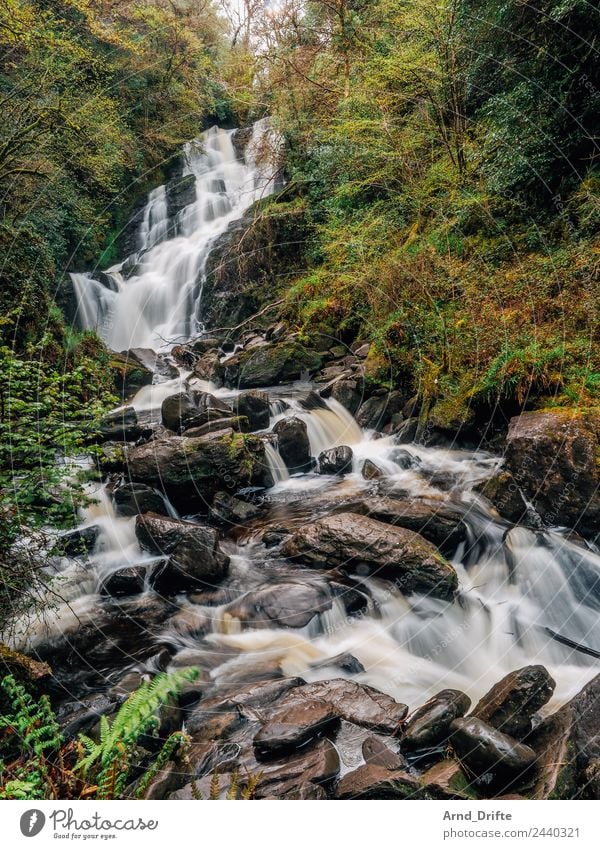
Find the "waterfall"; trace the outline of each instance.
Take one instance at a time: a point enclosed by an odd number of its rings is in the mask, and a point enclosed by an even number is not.
[[[126,279],[121,272],[126,262],[109,268],[108,273],[115,286],[114,292],[88,274],[71,274],[77,300],[79,321],[83,329],[95,329],[113,350],[141,347],[157,348],[186,340],[202,329],[201,302],[206,264],[214,243],[234,221],[239,220],[255,201],[272,193],[275,187],[279,140],[266,118],[255,123],[242,162],[238,159],[233,142],[234,131],[213,127],[184,147],[184,175],[195,176],[196,199],[182,210],[172,222],[167,215],[167,189],[162,185],[150,192],[143,214],[137,240],[139,251],[127,259],[128,267],[134,265],[134,273]]]

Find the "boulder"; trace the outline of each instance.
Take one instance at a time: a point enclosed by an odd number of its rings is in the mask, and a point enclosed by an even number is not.
[[[303,628],[318,614],[330,609],[332,605],[331,597],[325,586],[315,584],[295,583],[280,583],[251,591],[227,608],[228,614],[245,622],[252,622],[255,627],[286,627]]]
[[[101,592],[106,595],[115,596],[125,596],[134,595],[143,591],[145,586],[146,568],[142,566],[132,566],[123,568],[111,573],[104,581],[101,588]]]
[[[286,341],[253,348],[239,352],[220,364],[218,371],[226,386],[243,389],[272,386],[292,382],[299,379],[306,373],[315,373],[321,366],[321,356],[316,352],[305,348],[297,342]]]
[[[350,413],[355,414],[361,403],[363,391],[362,381],[349,375],[352,374],[346,371],[343,374],[335,378],[320,390],[320,395],[325,398],[333,398],[345,407]]]
[[[256,518],[262,514],[264,508],[259,504],[255,504],[251,502],[243,500],[226,492],[218,492],[215,496],[209,512],[210,519],[215,523],[221,525],[231,525],[235,526],[243,524]]]
[[[232,409],[222,401],[209,393],[203,392],[183,392],[175,394],[164,399],[161,408],[162,423],[170,430],[180,432],[190,428],[200,427],[212,421],[232,417]]]
[[[457,575],[453,568],[432,544],[419,535],[408,529],[387,525],[370,518],[352,513],[339,513],[299,528],[282,547],[282,554],[300,560],[307,565],[329,569],[336,568],[392,579],[402,591],[426,593],[439,598],[452,599],[458,584]]]
[[[341,475],[352,471],[353,452],[349,446],[338,446],[322,451],[318,458],[319,473],[329,475]]]
[[[261,774],[255,794],[255,799],[314,798],[323,798],[321,787],[328,788],[338,776],[340,769],[339,757],[333,744],[328,739],[321,739],[292,756],[287,756],[280,760],[264,762],[257,766],[256,772]]]
[[[153,488],[141,483],[127,483],[116,488],[113,492],[116,513],[121,516],[132,516],[142,513],[152,512],[163,515],[169,515],[163,496]]]
[[[214,349],[213,351],[208,351],[200,356],[193,365],[193,375],[203,381],[209,381],[218,386],[222,386],[222,380],[218,377],[216,373],[219,367],[219,353]]]
[[[467,695],[457,690],[448,689],[440,692],[433,697],[410,716],[405,726],[402,738],[402,749],[406,751],[417,750],[437,746],[447,740],[451,723],[465,714],[471,705],[471,701]]]
[[[369,497],[355,503],[352,507],[353,512],[364,514],[379,521],[403,527],[418,533],[427,540],[443,550],[453,553],[460,542],[466,539],[466,530],[461,511],[444,502],[432,502],[390,497]]]
[[[234,401],[234,408],[239,416],[244,416],[248,419],[249,427],[251,431],[263,430],[269,427],[270,419],[270,410],[269,399],[267,393],[256,390],[250,390],[239,394]]]
[[[148,432],[148,428],[144,428],[139,425],[136,410],[130,406],[126,406],[110,412],[103,417],[99,423],[98,427],[99,433],[103,441],[116,440],[121,441],[135,441]]]
[[[94,548],[101,530],[99,525],[91,525],[84,528],[80,528],[65,532],[60,534],[53,547],[53,552],[59,555],[74,557],[80,556],[91,552]]]
[[[367,763],[348,773],[340,780],[336,789],[336,799],[371,799],[375,800],[398,799],[414,799],[423,798],[421,786],[417,778],[402,770],[390,770],[383,766]]]
[[[136,517],[136,536],[142,548],[153,553],[168,558],[167,564],[153,575],[152,582],[157,590],[165,593],[209,587],[221,581],[228,573],[229,559],[221,550],[217,532],[210,527],[148,513]]]
[[[469,783],[459,763],[453,758],[436,763],[422,774],[420,778],[423,788],[428,798],[441,799],[468,799],[473,798],[473,792],[469,787]]]
[[[168,361],[166,357],[149,348],[132,348],[127,352],[127,356],[131,359],[136,361],[142,366],[147,369],[160,379],[165,380],[171,380],[177,378],[179,373],[178,368]]]
[[[451,725],[451,745],[463,768],[481,789],[488,788],[492,793],[496,794],[511,787],[515,782],[527,778],[536,760],[536,753],[532,748],[516,741],[511,737],[499,731],[477,717],[455,719]]]
[[[557,712],[545,718],[528,739],[528,744],[536,751],[538,758],[538,776],[531,795],[536,799],[554,798],[559,799],[598,799],[598,766],[600,762],[600,675],[597,675],[572,699]]]
[[[191,513],[194,508],[207,509],[216,493],[226,489],[234,491],[250,486],[262,487],[271,486],[273,482],[266,459],[264,443],[260,438],[252,435],[235,433],[229,430],[212,433],[201,437],[171,436],[164,435],[150,442],[128,449],[126,457],[128,471],[132,480],[154,486],[160,486],[174,503]]]
[[[381,479],[385,477],[384,472],[374,463],[370,460],[366,459],[363,464],[361,472],[362,476],[367,480],[377,480]]]
[[[522,413],[519,417],[511,418],[505,448],[505,467],[512,475],[518,487],[532,504],[546,525],[565,525],[585,535],[598,533],[600,520],[600,465],[598,459],[600,447],[600,415],[597,411],[583,412],[563,410]]]
[[[406,768],[406,761],[399,752],[394,751],[384,742],[382,738],[374,735],[369,735],[363,740],[361,748],[363,757],[366,763],[378,766],[384,767],[391,770],[402,769]]]
[[[143,387],[153,383],[154,376],[151,369],[139,362],[137,358],[126,353],[110,352],[109,367],[113,375],[115,388],[120,397],[127,398],[135,394]]]
[[[356,415],[356,419],[358,423],[362,428],[372,430],[382,430],[388,423],[391,419],[392,415],[400,413],[406,401],[405,396],[397,390],[392,391],[378,396],[373,396],[362,403]]]
[[[297,417],[283,418],[274,425],[273,430],[277,437],[277,447],[284,462],[291,473],[310,471],[312,467],[312,461],[306,423]]]
[[[501,516],[515,523],[524,523],[529,512],[529,508],[521,490],[511,472],[503,469],[473,488],[489,500]]]
[[[308,683],[296,688],[287,696],[285,700],[307,699],[325,702],[333,707],[338,717],[356,725],[377,732],[389,735],[398,735],[403,721],[408,711],[407,706],[397,702],[391,697],[369,686],[341,678]]]
[[[236,416],[226,418],[218,418],[213,421],[209,421],[201,426],[191,426],[183,431],[184,435],[191,438],[204,436],[208,434],[227,429],[239,432],[246,432],[249,430],[247,417]]]
[[[334,730],[339,724],[339,718],[332,706],[324,702],[301,699],[282,706],[273,712],[254,738],[253,743],[257,759],[264,760],[280,757],[308,744],[316,738]]]
[[[550,700],[556,686],[554,681],[544,666],[532,665],[520,669],[508,674],[489,691],[478,703],[472,712],[473,716],[480,718],[499,730],[517,739],[523,739],[532,731],[532,716]]]

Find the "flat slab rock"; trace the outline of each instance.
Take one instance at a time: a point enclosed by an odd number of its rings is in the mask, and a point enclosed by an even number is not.
[[[402,770],[390,770],[383,766],[375,764],[365,764],[345,775],[340,781],[336,790],[336,799],[408,799],[422,797],[422,789],[418,779]]]
[[[254,750],[257,757],[262,760],[280,756],[293,751],[328,732],[333,731],[340,721],[332,705],[322,701],[307,699],[292,699],[273,713],[267,722],[254,737]]]
[[[365,516],[352,513],[339,513],[301,527],[282,546],[283,555],[297,559],[308,565],[331,569],[336,568],[392,579],[402,591],[422,593],[445,599],[451,599],[458,585],[457,575],[453,568],[434,546],[417,533],[404,528],[388,525]]]

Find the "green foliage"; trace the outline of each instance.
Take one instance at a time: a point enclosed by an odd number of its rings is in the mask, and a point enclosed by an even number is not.
[[[139,798],[159,771],[179,747],[187,745],[187,736],[181,732],[175,732],[166,739],[152,763],[146,760],[139,743],[146,735],[155,735],[159,726],[158,711],[170,699],[176,697],[185,683],[198,677],[198,669],[189,669],[167,674],[161,673],[150,682],[146,682],[123,703],[112,720],[101,716],[99,742],[81,734],[76,744],[65,744],[47,695],[37,701],[10,675],[0,683],[12,706],[9,714],[0,716],[0,751],[5,750],[13,757],[12,762],[0,761],[0,799],[123,798],[127,787],[138,773],[135,794]]]

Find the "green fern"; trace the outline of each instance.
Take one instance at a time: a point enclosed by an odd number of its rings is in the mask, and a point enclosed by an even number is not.
[[[47,696],[42,696],[37,702],[11,674],[2,679],[1,686],[14,708],[9,714],[0,715],[0,730],[4,731],[1,746],[6,749],[16,742],[23,763],[15,767],[12,771],[14,778],[3,783],[0,789],[0,799],[33,799],[46,798],[51,792],[50,768],[48,761],[49,755],[59,751],[63,741],[59,726]],[[0,775],[4,776],[6,772],[6,765],[0,761]]]
[[[86,754],[78,762],[75,769],[88,779],[95,774],[98,798],[117,798],[123,794],[127,783],[139,741],[143,735],[156,733],[159,723],[157,713],[159,708],[178,693],[186,682],[195,680],[199,673],[197,669],[187,669],[168,674],[160,673],[151,682],[146,682],[123,703],[111,723],[104,715],[100,721],[100,736],[99,743],[84,735],[79,738],[85,748]]]

